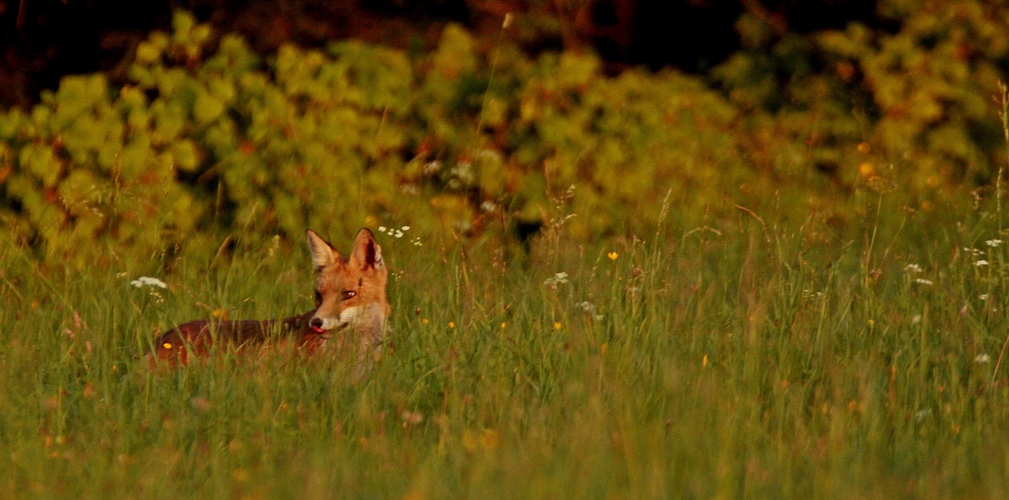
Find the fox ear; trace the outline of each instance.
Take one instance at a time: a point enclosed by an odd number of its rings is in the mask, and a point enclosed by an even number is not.
[[[310,251],[314,267],[318,271],[323,268],[333,265],[339,257],[338,253],[333,249],[331,245],[327,242],[313,230],[309,229],[306,233],[306,236]]]
[[[358,232],[350,258],[350,265],[355,265],[363,269],[370,266],[376,269],[381,269],[384,265],[380,247],[374,238],[373,234],[368,228],[363,228]]]

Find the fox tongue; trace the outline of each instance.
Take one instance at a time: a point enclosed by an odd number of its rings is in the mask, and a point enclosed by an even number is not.
[[[311,327],[312,331],[318,334],[320,334],[324,332],[324,331],[321,327],[313,325]]]

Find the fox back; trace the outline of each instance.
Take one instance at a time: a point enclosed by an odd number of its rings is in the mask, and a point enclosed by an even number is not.
[[[391,312],[386,295],[388,275],[379,246],[370,230],[360,229],[349,257],[344,257],[314,231],[308,230],[306,235],[316,274],[315,309],[300,315],[276,320],[199,320],[182,324],[158,338],[148,358],[152,363],[162,359],[173,364],[187,364],[192,356],[206,356],[213,345],[223,342],[235,346],[274,343],[291,343],[309,353],[323,349],[354,353],[359,373],[369,368],[381,353],[388,318]]]

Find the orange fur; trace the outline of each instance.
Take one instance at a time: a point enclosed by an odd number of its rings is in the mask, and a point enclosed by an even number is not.
[[[198,320],[185,323],[159,337],[148,357],[152,364],[163,360],[172,365],[187,364],[195,357],[207,357],[215,344],[224,343],[235,346],[262,344],[291,343],[308,353],[331,348],[339,352],[354,351],[359,371],[369,368],[372,361],[380,355],[388,317],[392,313],[386,297],[388,273],[381,256],[381,249],[369,229],[361,229],[358,234],[349,257],[343,257],[314,231],[309,230],[306,234],[316,274],[316,309],[300,315],[276,320]]]

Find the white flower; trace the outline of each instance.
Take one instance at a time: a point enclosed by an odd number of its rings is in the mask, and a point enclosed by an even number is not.
[[[379,226],[378,231],[379,232],[384,234],[385,233],[386,233],[387,228],[384,226]]]
[[[544,281],[544,285],[550,286],[554,286],[560,284],[568,283],[568,274],[565,272],[556,273],[554,277],[548,278]]]
[[[908,264],[905,268],[905,272],[914,273],[918,273],[922,272],[922,268],[917,264],[911,263],[913,264]]]
[[[918,422],[921,422],[931,414],[931,409],[924,409],[915,413],[915,417]]]
[[[978,298],[982,301],[987,301],[989,297],[989,294],[980,294]]]
[[[974,359],[974,363],[982,365],[987,364],[990,362],[990,358],[988,354],[982,353],[983,354],[978,354]]]
[[[587,301],[575,303],[575,307],[582,309],[585,313],[589,314],[592,318],[598,321],[602,319],[603,317],[598,311],[595,305]]]
[[[982,260],[984,259],[976,261],[974,265],[977,267],[981,267],[989,265],[989,262],[986,260]]]
[[[130,282],[131,285],[138,288],[145,286],[158,287],[163,289],[167,289],[167,285],[163,282],[156,278],[144,276]]]
[[[995,248],[1001,245],[1002,241],[1001,239],[989,239],[991,240],[986,240],[986,245],[990,247]]]
[[[934,281],[922,278],[918,278],[914,280],[917,283],[925,285],[930,286],[934,285]]]
[[[410,226],[406,225],[405,225],[401,227],[401,231],[405,232],[410,230]]]

